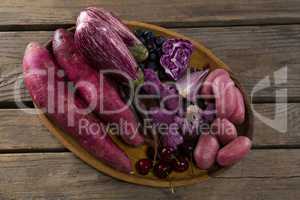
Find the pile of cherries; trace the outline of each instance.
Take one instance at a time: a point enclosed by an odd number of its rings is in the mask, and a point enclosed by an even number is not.
[[[179,172],[185,172],[189,167],[189,161],[191,158],[192,151],[194,147],[189,144],[185,143],[180,146],[180,150],[179,151],[175,151],[171,149],[167,148],[160,148],[158,151],[156,161],[154,161],[154,156],[155,152],[153,147],[148,147],[147,152],[147,157],[149,158],[145,158],[140,160],[136,163],[136,169],[138,173],[142,175],[147,175],[153,170],[154,175],[157,177],[162,179],[167,178],[172,171]]]

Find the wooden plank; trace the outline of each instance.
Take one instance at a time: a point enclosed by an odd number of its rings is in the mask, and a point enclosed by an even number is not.
[[[156,23],[171,26],[195,26],[226,25],[255,24],[271,24],[300,23],[300,3],[296,0],[288,0],[284,1],[274,0],[254,0],[250,1],[246,0],[234,1],[235,0],[221,1],[211,1],[207,0],[203,1],[185,0],[187,1],[176,0],[168,1],[154,0],[150,1],[144,0],[139,1],[129,0],[125,1],[117,0],[79,0],[75,1],[47,0],[34,1],[14,0],[2,0],[0,7],[0,25],[5,27],[1,29],[9,28],[12,29],[22,26],[29,26],[31,28],[35,25],[44,28],[48,25],[61,24],[74,24],[75,19],[80,10],[88,6],[97,6],[106,8],[115,12],[123,18],[131,20],[138,20]]]
[[[299,147],[300,143],[300,104],[296,103],[291,103],[287,105],[285,104],[257,104],[253,105],[253,109],[258,113],[254,115],[254,143],[257,148],[259,147],[282,146]],[[266,117],[269,120],[274,120],[270,122],[272,126],[266,124],[258,115]]]
[[[258,102],[274,102],[275,90],[287,88],[288,92],[289,101],[300,101],[300,46],[299,42],[300,36],[300,25],[286,25],[284,26],[267,26],[259,27],[255,26],[243,27],[209,28],[198,28],[176,29],[176,31],[180,32],[197,40],[201,40],[205,45],[213,50],[217,56],[218,56],[233,69],[246,89],[249,95],[256,85],[265,86],[269,86],[264,83],[258,84],[258,81],[270,75],[271,86],[254,94],[253,101]],[[47,41],[51,34],[50,32],[2,32],[0,35],[0,102],[10,102],[14,101],[14,87],[17,80],[22,80],[20,63],[22,59],[24,48],[29,41],[35,40],[43,42]],[[285,66],[288,66],[287,75],[287,82],[279,85],[275,85],[273,73]],[[22,100],[27,101],[31,99],[22,86],[19,91]],[[279,76],[279,81],[284,82],[283,76]],[[284,97],[279,100],[285,101]]]
[[[4,152],[25,151],[32,151],[63,150],[64,148],[40,122],[37,116],[27,113],[28,111],[32,112],[34,109],[28,109],[24,110],[18,109],[0,109],[0,151]],[[300,104],[294,103],[288,104],[287,117],[286,116],[282,104],[277,106],[282,107],[277,114],[279,120],[283,120],[287,119],[287,132],[282,133],[263,123],[259,118],[255,117],[254,122],[254,148],[283,147],[300,147],[300,130],[299,126],[300,122]],[[254,108],[256,112],[270,119],[274,118],[274,113],[275,109],[274,104],[255,104]],[[283,125],[279,128],[284,129]]]
[[[242,83],[249,95],[255,87],[268,87],[254,93],[253,101],[258,102],[266,102],[275,101],[276,91],[278,96],[278,101],[285,101],[285,98],[281,98],[282,95],[278,93],[278,89],[287,89],[287,94],[290,101],[300,101],[300,87],[298,87],[300,81],[299,77],[300,73],[300,46],[299,42],[300,36],[300,25],[286,25],[282,26],[267,26],[262,27],[258,26],[240,27],[210,28],[178,29],[177,31],[202,41],[206,45],[230,67]],[[258,83],[265,78],[270,81],[270,87],[265,83]],[[284,67],[287,67],[286,80],[284,77]],[[275,80],[275,73],[279,74]],[[275,84],[277,82],[282,84]]]
[[[23,54],[26,46],[30,41],[36,41],[44,43],[51,37],[51,32],[1,32],[0,35],[0,92],[0,96],[1,102],[8,102],[14,101],[15,94],[14,89],[15,85],[19,83],[21,84],[20,88],[15,95],[25,101],[30,100],[30,98],[22,83],[23,78],[22,75],[22,70],[21,66]]]
[[[291,200],[297,199],[300,195],[299,186],[300,182],[299,157],[300,149],[294,149],[292,150],[255,150],[251,152],[246,159],[224,172],[217,175],[207,181],[191,186],[176,189],[173,195],[170,189],[158,189],[134,185],[118,181],[102,174],[89,167],[69,153],[25,154],[0,154],[0,199],[100,199],[152,199],[199,199],[200,197],[204,199],[222,199],[227,200],[238,199],[253,200],[251,199],[278,200],[284,199]]]
[[[64,148],[56,139],[41,123],[36,115],[29,114],[18,109],[0,109],[0,114],[1,118],[0,125],[0,151],[24,151],[41,150],[62,149]],[[33,109],[26,111],[34,111]]]

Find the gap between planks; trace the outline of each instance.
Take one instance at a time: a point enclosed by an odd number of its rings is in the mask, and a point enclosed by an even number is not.
[[[217,27],[221,28],[238,27],[250,27],[255,26],[259,27],[272,26],[277,26],[300,25],[300,20],[295,22],[291,21],[287,21],[283,23],[277,23],[276,21],[272,23],[271,22],[267,23],[240,23],[242,24],[236,23],[230,23],[226,24],[218,23],[205,23],[201,24],[193,23],[184,23],[180,22],[176,23],[166,22],[162,23],[152,22],[146,22],[144,23],[149,23],[164,27],[165,28],[175,29],[186,28],[208,28],[213,27],[217,28]],[[43,24],[21,25],[0,25],[0,32],[14,32],[33,31],[31,32],[40,31],[54,31],[59,28],[64,28],[66,29],[75,26],[75,22],[74,24]]]

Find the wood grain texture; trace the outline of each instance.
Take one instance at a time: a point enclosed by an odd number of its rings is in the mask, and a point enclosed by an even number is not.
[[[33,111],[33,109],[0,109],[0,151],[5,152],[17,151],[17,150],[26,152],[30,151],[63,150],[64,148],[39,121],[38,116],[27,113]],[[288,103],[287,128],[287,133],[281,133],[265,124],[256,116],[254,119],[254,148],[278,146],[287,147],[300,147],[300,104],[296,103]],[[274,118],[274,113],[275,109],[274,104],[255,104],[254,109],[257,113],[270,119]],[[284,120],[285,117],[282,105],[277,114],[280,120]],[[22,124],[22,128],[16,125],[15,123]],[[283,126],[279,127],[283,129]]]
[[[300,93],[299,80],[300,74],[300,26],[298,25],[286,25],[282,26],[273,26],[261,27],[257,26],[245,27],[207,28],[203,29],[193,28],[195,29],[179,29],[178,32],[192,37],[198,39],[211,48],[216,55],[227,64],[238,77],[249,94],[253,91],[254,87],[267,87],[265,89],[255,92],[253,98],[254,101],[274,101],[278,89],[287,89],[287,94],[290,101],[299,101]],[[265,78],[270,81],[270,87],[265,83],[258,83]],[[278,93],[278,101],[285,101],[282,95]],[[286,80],[282,69],[285,67],[287,67]],[[275,81],[275,73],[280,74]]]
[[[200,199],[222,199],[226,200],[239,199],[251,200],[253,199],[276,200],[283,200],[281,199],[293,200],[298,198],[300,194],[298,189],[300,182],[299,157],[300,149],[292,150],[253,150],[244,160],[228,170],[224,173],[218,175],[203,183],[192,186],[175,189],[175,193],[173,195],[170,189],[157,189],[133,185],[121,182],[104,175],[89,167],[69,153],[2,154],[0,156],[0,199],[59,199],[63,200],[72,199],[149,199]]]
[[[300,25],[284,25],[282,26],[260,26],[213,28],[196,28],[174,29],[177,31],[202,42],[227,64],[232,68],[233,72],[237,74],[245,89],[250,95],[253,88],[259,81],[267,76],[270,78],[271,86],[254,94],[253,101],[258,102],[275,102],[274,98],[276,89],[288,89],[287,93],[290,102],[300,101],[300,46],[299,42],[300,36]],[[51,37],[51,32],[2,32],[0,35],[0,102],[9,102],[14,101],[14,94],[13,90],[17,80],[22,80],[21,76],[21,69],[20,65],[25,47],[28,42],[38,40],[36,41],[45,42]],[[273,73],[285,66],[288,66],[287,77],[287,82],[285,82],[282,76],[277,79],[284,84],[275,85]],[[31,101],[23,86],[18,91],[19,95],[23,101]],[[260,83],[259,86],[269,86],[264,83]],[[285,98],[279,97],[279,101],[285,101]]]
[[[1,118],[0,125],[0,151],[23,151],[42,150],[61,149],[65,149],[56,139],[41,123],[38,117],[35,115],[25,111],[35,112],[33,109],[28,110],[14,109],[0,109],[0,114]]]
[[[179,0],[166,1],[156,0],[142,0],[138,1],[132,0],[128,0],[124,1],[120,0],[79,0],[75,1],[63,0],[41,0],[37,1],[29,0],[2,0],[0,7],[0,26],[11,29],[22,26],[27,26],[32,29],[36,25],[41,28],[45,28],[49,25],[62,24],[74,24],[74,21],[80,10],[88,6],[96,6],[103,7],[115,12],[123,18],[129,20],[136,20],[161,24],[171,26],[197,26],[255,24],[271,24],[300,23],[300,3],[296,0],[287,0],[283,1],[277,0],[254,0],[250,1],[246,0],[235,1],[235,0],[220,1],[198,0],[187,0],[183,1]]]
[[[0,32],[0,93],[0,102],[8,102],[15,101],[15,94],[18,99],[19,98],[25,101],[30,99],[30,98],[22,83],[23,78],[22,75],[22,70],[21,66],[23,54],[27,44],[31,41],[46,42],[51,36],[51,32]],[[17,93],[14,92],[14,88],[16,84],[20,84],[20,88],[18,87]],[[17,99],[17,101],[21,101]]]

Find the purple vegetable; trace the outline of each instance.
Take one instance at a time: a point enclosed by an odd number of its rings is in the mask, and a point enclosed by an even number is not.
[[[181,78],[183,74],[186,70],[188,66],[193,49],[192,43],[190,41],[182,39],[168,39],[163,45],[162,49],[163,53],[163,54],[160,60],[161,65],[164,67],[166,73],[170,75],[174,80],[177,80]]]
[[[66,83],[62,85],[63,81],[60,77],[57,76],[58,68],[53,59],[45,47],[37,42],[31,42],[26,48],[23,60],[23,72],[25,85],[32,97],[33,102],[41,109],[45,110],[47,115],[56,125],[64,130],[68,134],[73,137],[83,148],[96,158],[107,164],[117,170],[128,173],[132,171],[131,161],[123,150],[117,146],[103,128],[104,126],[94,115],[80,112],[79,109],[83,110],[86,106],[79,97],[75,96],[68,88]],[[83,121],[85,126],[81,126]],[[69,122],[73,119],[73,123]]]
[[[170,128],[169,127],[168,133],[163,135],[162,138],[162,143],[164,147],[176,150],[178,146],[184,142],[183,138],[176,129]]]
[[[161,124],[163,123],[168,125],[174,122],[174,114],[171,114],[166,111],[166,110],[154,107],[155,108],[151,108],[150,111],[149,116],[151,117],[153,124]]]
[[[180,98],[178,94],[178,92],[175,86],[170,84],[165,84],[164,83],[163,88],[161,91],[161,97],[164,102],[164,105],[168,110],[173,111],[178,110],[180,103]]]
[[[97,73],[97,71],[89,66],[86,62],[84,57],[77,50],[74,43],[73,34],[63,29],[59,29],[55,31],[53,39],[53,53],[59,66],[65,71],[68,80],[80,85],[77,89],[81,98],[89,105],[95,104],[95,109],[93,110],[105,124],[114,123],[119,124],[119,134],[127,144],[129,144],[137,146],[143,143],[143,138],[141,134],[136,132],[138,129],[138,122],[132,110],[124,103],[119,94],[119,92],[111,81],[101,73]],[[122,121],[126,122],[132,126],[124,126]],[[120,112],[108,113],[102,112],[107,111],[118,111]],[[84,82],[85,84],[79,84]]]
[[[99,21],[99,26],[101,27],[104,22],[108,27],[109,27],[117,34],[120,36],[131,52],[135,58],[136,60],[140,62],[145,60],[148,56],[148,51],[146,47],[139,40],[128,28],[127,26],[123,24],[121,20],[112,13],[102,8],[101,8],[90,7],[85,9],[85,10],[81,12],[77,20],[77,25],[93,20],[95,20]]]
[[[143,88],[147,94],[153,95],[157,95],[160,94],[161,89],[162,91],[163,86],[157,75],[155,71],[151,69],[145,69],[144,72],[144,84]]]
[[[208,69],[205,69],[207,70],[193,72],[187,71],[187,73],[179,80],[175,82],[176,86],[179,93],[182,97],[187,98],[188,101],[195,102],[197,97],[198,92],[200,88],[204,81],[204,80],[208,73]]]
[[[179,116],[175,116],[174,121],[176,123],[177,123],[181,130],[181,135],[184,136],[185,140],[187,138],[197,138],[200,134],[200,130],[202,123],[203,125],[203,120],[201,116],[201,115],[203,111],[196,105],[191,105],[187,107],[187,112],[186,110],[185,116],[181,117]]]
[[[122,40],[113,30],[105,24],[95,20],[93,21],[83,22],[77,25],[75,35],[75,42],[77,47],[83,54],[88,60],[93,61],[95,67],[102,69],[107,69],[118,70],[118,72],[123,72],[127,74],[130,78],[134,80],[138,79],[138,66],[135,60]]]
[[[162,101],[164,101],[165,108],[171,111],[177,110],[180,102],[179,103],[180,100],[177,89],[176,89],[175,85],[167,84],[163,84],[159,79],[157,74],[154,70],[150,69],[145,69],[144,72],[144,84],[143,88],[147,94],[154,95],[160,95]]]

